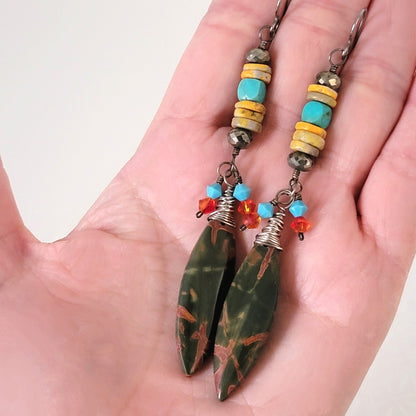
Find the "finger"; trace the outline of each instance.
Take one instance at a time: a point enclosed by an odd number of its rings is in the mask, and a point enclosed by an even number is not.
[[[358,193],[373,163],[400,116],[412,79],[416,56],[416,32],[414,24],[416,17],[416,2],[407,1],[405,8],[403,3],[389,0],[379,0],[372,3],[362,34],[355,50],[343,73],[344,86],[340,92],[339,106],[335,108],[334,121],[328,133],[327,145],[322,155],[322,173],[337,179],[339,183],[345,184],[351,188],[354,194]]]
[[[362,217],[363,228],[369,234],[374,236],[379,247],[381,247],[387,255],[392,257],[401,268],[403,273],[403,277],[407,276],[408,270],[414,256],[416,247],[416,229],[415,225],[416,203],[416,117],[416,83],[413,79],[413,84],[403,112],[397,125],[373,166],[363,189],[359,202],[359,207]]]

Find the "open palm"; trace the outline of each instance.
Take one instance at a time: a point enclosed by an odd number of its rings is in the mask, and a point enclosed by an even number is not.
[[[241,389],[223,403],[216,401],[211,364],[189,379],[182,374],[175,345],[174,328],[178,287],[189,253],[206,223],[194,217],[197,200],[204,196],[204,187],[216,180],[216,165],[230,158],[231,149],[225,139],[235,99],[235,92],[245,52],[255,46],[257,28],[271,21],[275,0],[266,0],[261,9],[249,0],[215,0],[181,63],[158,114],[137,152],[70,235],[54,244],[39,243],[24,227],[15,206],[4,171],[0,178],[0,267],[0,355],[3,359],[0,386],[0,415],[297,415],[343,415],[386,334],[395,313],[415,249],[416,233],[413,217],[416,207],[415,185],[416,89],[414,82],[416,51],[416,5],[414,1],[373,0],[366,27],[343,75],[344,83],[324,151],[312,172],[301,177],[309,218],[314,226],[302,244],[290,230],[284,232],[279,303],[271,337],[261,360]],[[306,88],[316,73],[327,68],[327,55],[332,49],[344,45],[349,29],[364,1],[293,1],[272,47],[274,78],[268,90],[265,130],[239,158],[240,172],[258,200],[270,200],[279,188],[286,187],[291,173],[286,161],[291,134],[305,100]],[[240,261],[252,243],[254,234],[247,232],[237,237]]]

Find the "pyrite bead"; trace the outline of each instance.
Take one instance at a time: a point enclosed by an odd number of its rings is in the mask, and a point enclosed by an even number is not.
[[[295,152],[289,154],[288,159],[288,163],[291,168],[301,171],[306,172],[310,170],[311,170],[315,163],[315,158],[309,155],[299,151],[295,151]]]
[[[247,62],[258,63],[262,63],[266,64],[266,63],[270,62],[270,55],[268,51],[258,48],[256,48],[249,51],[246,56],[246,60]]]
[[[322,71],[316,75],[316,83],[322,85],[326,86],[336,91],[338,91],[341,86],[341,81],[340,77],[336,74],[330,71]]]
[[[243,129],[237,128],[236,129],[232,129],[228,134],[227,138],[229,143],[234,147],[241,149],[247,148],[250,144],[252,141],[252,133],[249,131]]]

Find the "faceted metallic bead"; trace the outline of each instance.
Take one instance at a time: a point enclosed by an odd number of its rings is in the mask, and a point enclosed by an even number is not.
[[[246,58],[247,62],[258,63],[266,63],[270,62],[270,55],[268,51],[258,48],[256,48],[251,50],[247,53]]]
[[[341,86],[341,78],[336,74],[330,71],[322,71],[316,75],[316,83],[318,84],[327,86],[336,91],[338,91]]]
[[[240,149],[243,149],[248,147],[252,141],[252,136],[251,132],[243,129],[235,128],[237,129],[232,129],[228,134],[228,142],[233,146]]]
[[[305,172],[311,170],[315,163],[315,158],[309,155],[299,151],[297,151],[290,154],[289,153],[288,159],[288,163],[291,168],[301,171]]]

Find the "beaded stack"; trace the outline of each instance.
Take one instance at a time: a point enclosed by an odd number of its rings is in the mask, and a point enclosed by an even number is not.
[[[241,149],[245,149],[250,145],[253,140],[253,133],[260,133],[262,130],[262,125],[266,112],[266,108],[263,103],[266,97],[267,84],[270,84],[272,77],[272,69],[269,64],[270,62],[270,54],[266,49],[256,48],[249,51],[246,56],[246,64],[244,64],[240,82],[237,89],[237,96],[239,101],[235,104],[234,115],[231,122],[232,129],[227,136],[227,141],[234,147],[233,156],[233,160],[229,165],[229,170],[228,174],[233,174],[235,178],[235,186],[233,190],[233,197],[237,200],[243,203],[250,200],[248,199],[251,191],[249,187],[244,184],[234,162],[235,158],[239,153]],[[196,217],[215,212],[218,205],[218,200],[222,195],[222,185],[224,181],[224,175],[219,173],[216,183],[207,186],[207,197],[199,200],[199,210]],[[239,211],[245,214],[244,223],[244,228],[253,228],[257,227],[260,221],[261,217],[247,208],[245,212],[240,204]],[[208,219],[215,219],[215,215]]]
[[[332,71],[323,71],[317,74],[315,84],[310,84],[308,88],[307,98],[308,102],[304,106],[301,117],[301,121],[296,124],[290,147],[294,152],[290,153],[288,157],[288,163],[295,171],[295,176],[298,176],[301,171],[305,172],[311,170],[315,163],[316,159],[324,148],[327,135],[326,128],[330,125],[332,118],[332,113],[337,103],[338,91],[341,86],[341,80],[336,71],[335,67]],[[310,229],[311,225],[303,216],[307,209],[307,207],[297,194],[297,200],[292,203],[289,210],[295,219],[291,224],[291,228],[298,233],[300,239],[303,240],[303,234]]]
[[[289,155],[288,160],[289,166],[300,171],[309,171],[313,166],[320,152],[324,149],[327,133],[325,129],[329,126],[332,118],[332,110],[337,104],[336,100],[338,95],[338,91],[341,85],[341,79],[336,73],[329,71],[322,71],[316,77],[316,83],[309,85],[307,97],[308,103],[304,106],[301,117],[301,121],[296,124],[292,140],[290,144],[290,148],[295,151]]]

